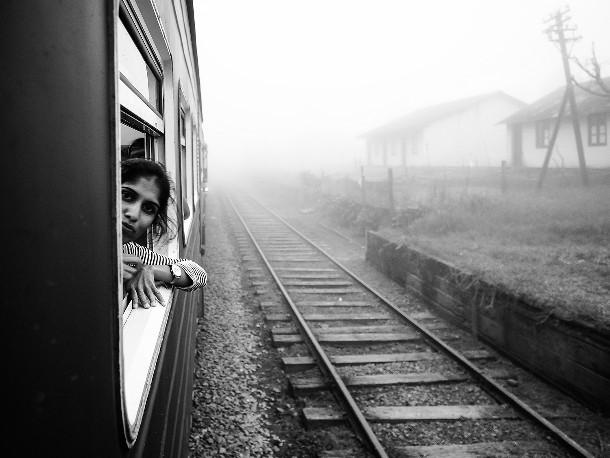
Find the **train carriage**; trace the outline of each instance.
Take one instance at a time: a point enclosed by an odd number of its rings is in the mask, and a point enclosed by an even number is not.
[[[5,116],[2,141],[5,163],[4,195],[9,204],[9,235],[4,263],[8,273],[5,325],[9,336],[6,372],[10,385],[8,451],[19,456],[187,456],[196,322],[203,309],[203,292],[187,293],[163,289],[168,306],[134,310],[124,301],[121,281],[120,160],[131,157],[145,157],[164,163],[175,184],[175,205],[171,210],[177,231],[176,239],[156,241],[150,234],[138,242],[172,257],[186,257],[203,264],[205,196],[207,173],[207,149],[204,141],[194,18],[192,0],[33,0],[26,2],[9,1],[1,4],[3,63],[1,94]]]

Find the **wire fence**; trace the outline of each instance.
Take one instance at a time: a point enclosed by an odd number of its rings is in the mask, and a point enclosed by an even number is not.
[[[359,176],[334,176],[322,175],[319,185],[321,194],[339,197],[344,197],[362,204],[396,211],[430,205],[460,196],[480,196],[491,197],[542,192],[550,192],[582,187],[579,169],[563,168],[553,168],[548,170],[541,190],[537,190],[541,168],[516,168],[504,166],[502,167],[424,167],[400,168],[362,167]],[[610,169],[588,169],[590,187],[610,188]]]

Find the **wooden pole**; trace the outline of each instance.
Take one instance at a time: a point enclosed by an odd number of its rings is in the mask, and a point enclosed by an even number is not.
[[[557,33],[563,64],[566,81],[566,90],[570,106],[570,111],[577,149],[582,183],[584,186],[588,186],[588,177],[580,127],[580,122],[577,110],[573,87],[573,83],[569,63],[569,58],[566,43],[563,14],[560,12],[555,13],[555,30]]]
[[[501,190],[502,194],[506,194],[507,190],[507,186],[506,167],[506,161],[502,159],[501,164]]]
[[[567,87],[560,106],[557,118],[551,138],[550,138],[545,157],[542,167],[537,185],[537,189],[540,190],[542,186],[547,171],[551,156],[558,133],[563,115],[565,111],[565,107],[568,99],[568,92]]]

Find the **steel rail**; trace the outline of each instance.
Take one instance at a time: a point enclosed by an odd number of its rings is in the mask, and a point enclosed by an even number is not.
[[[480,369],[435,334],[427,329],[416,320],[407,314],[345,266],[294,227],[274,211],[266,207],[253,197],[249,196],[256,203],[275,217],[314,248],[323,254],[332,262],[380,300],[401,318],[419,331],[431,343],[460,364],[493,394],[497,395],[505,401],[516,408],[523,414],[552,435],[563,447],[580,456],[588,458],[596,458],[592,454],[537,412],[526,403],[500,385],[491,378],[482,373]]]
[[[297,322],[304,338],[312,354],[327,376],[338,391],[340,403],[345,406],[348,413],[348,419],[359,433],[372,452],[379,458],[388,458],[387,454],[361,411],[335,368],[317,340],[285,288],[264,254],[260,246],[241,215],[235,206],[231,198],[227,196],[230,205],[242,224],[268,270],[290,307],[290,311]]]

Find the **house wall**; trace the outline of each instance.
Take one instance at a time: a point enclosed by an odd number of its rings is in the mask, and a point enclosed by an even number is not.
[[[502,160],[509,160],[508,129],[502,120],[521,108],[521,104],[506,97],[498,96],[483,101],[467,110],[445,117],[429,124],[419,131],[410,131],[370,141],[371,152],[369,165],[406,166],[500,166]]]
[[[411,165],[434,166],[500,166],[502,160],[508,160],[507,138],[508,134],[507,128],[501,121],[520,108],[519,104],[511,100],[498,97],[483,102],[465,111],[443,119],[429,125],[422,133],[422,146],[420,154],[413,155],[410,161]]]
[[[388,142],[388,146],[387,161],[389,167],[393,167],[400,166],[404,165],[404,157],[405,153],[403,145],[403,138],[395,138]]]
[[[571,120],[569,119],[562,122],[555,146],[553,151],[549,165],[551,167],[579,167],[578,158],[574,134]],[[523,124],[523,135],[522,139],[523,155],[523,166],[530,167],[541,167],[543,163],[546,152],[546,148],[536,148],[536,135],[535,122]],[[588,167],[599,168],[610,167],[610,144],[603,146],[589,146],[588,141],[588,124],[586,119],[582,119],[580,125],[586,164]]]

